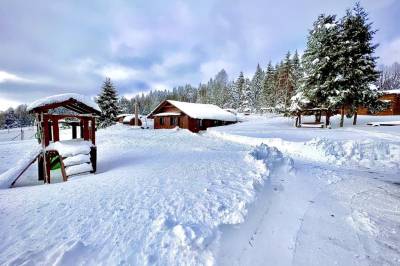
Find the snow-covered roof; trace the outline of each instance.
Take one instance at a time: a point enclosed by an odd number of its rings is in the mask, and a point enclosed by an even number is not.
[[[380,92],[383,92],[385,94],[400,94],[400,89],[395,89],[393,90],[385,90]]]
[[[52,104],[60,103],[65,102],[72,99],[76,101],[80,102],[89,107],[99,112],[101,111],[97,104],[94,102],[89,98],[83,95],[75,93],[66,93],[64,94],[54,95],[37,100],[28,105],[27,110],[31,111],[37,108]]]
[[[199,119],[221,120],[222,121],[237,121],[237,117],[233,114],[224,110],[216,105],[208,104],[190,103],[171,100],[166,100],[171,104],[178,108],[184,113],[192,118]]]
[[[129,114],[131,115],[126,115],[123,120],[124,123],[128,123],[133,119],[135,119],[135,114]],[[141,120],[143,116],[142,115],[138,115],[138,119]]]
[[[120,114],[115,117],[118,118],[119,118],[131,115],[134,115],[132,114],[124,113],[126,114]]]
[[[153,115],[156,116],[179,116],[183,113],[177,112],[163,112],[165,113],[160,113]]]

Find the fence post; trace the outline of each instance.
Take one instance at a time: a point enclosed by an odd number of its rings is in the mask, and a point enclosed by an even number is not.
[[[22,128],[21,129],[21,140],[24,140],[24,132]]]

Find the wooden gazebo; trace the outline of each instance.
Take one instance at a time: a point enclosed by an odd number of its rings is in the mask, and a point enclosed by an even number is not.
[[[68,176],[89,172],[95,173],[97,166],[97,152],[95,138],[96,125],[95,120],[96,116],[100,115],[100,111],[97,105],[89,99],[84,96],[72,93],[55,95],[34,102],[28,106],[28,111],[35,114],[37,129],[37,138],[42,147],[42,151],[38,158],[38,179],[42,180],[46,183],[50,183],[50,174],[52,169],[60,168],[64,181],[68,180]],[[64,140],[60,140],[60,122],[72,128],[71,139]],[[65,114],[55,114],[54,109],[62,107],[72,112]]]

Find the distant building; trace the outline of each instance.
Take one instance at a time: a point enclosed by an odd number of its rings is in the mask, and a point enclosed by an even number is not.
[[[117,116],[117,122],[122,123],[126,125],[135,125],[135,114],[121,114]],[[145,120],[145,116],[141,115],[139,115],[138,118],[138,126],[142,126],[143,122],[141,121]]]
[[[218,106],[210,104],[203,104],[183,102],[167,100],[159,104],[147,117],[154,119],[154,129],[168,129],[178,127],[187,129],[193,132],[197,132],[201,130],[204,130],[210,127],[225,125],[235,123],[237,122],[237,117],[233,114],[220,108]]]
[[[380,98],[381,101],[385,101],[389,104],[388,108],[380,112],[373,114],[376,115],[400,115],[400,89],[396,89],[398,90],[391,90],[383,91],[382,90],[383,94]],[[358,113],[358,114],[363,115],[369,115],[372,113],[366,108],[359,108]]]

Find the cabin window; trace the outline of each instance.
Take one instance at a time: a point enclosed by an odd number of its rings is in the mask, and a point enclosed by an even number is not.
[[[173,115],[170,119],[170,125],[173,126],[177,126],[178,124],[178,117],[174,116]]]
[[[198,122],[198,127],[201,128],[203,127],[203,120],[199,119]]]
[[[164,125],[164,117],[160,117],[159,121],[160,125]]]

